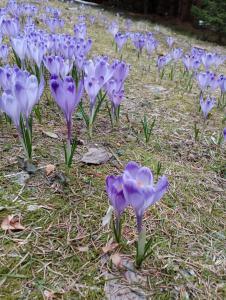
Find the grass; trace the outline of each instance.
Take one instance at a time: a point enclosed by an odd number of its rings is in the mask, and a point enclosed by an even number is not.
[[[154,254],[146,261],[142,270],[138,272],[141,279],[138,284],[150,299],[224,299],[226,294],[225,277],[225,219],[224,176],[225,146],[216,146],[209,142],[211,135],[220,131],[225,126],[222,122],[224,113],[219,109],[215,109],[205,125],[198,110],[198,90],[195,85],[190,93],[184,92],[184,83],[177,71],[174,81],[170,81],[166,76],[161,81],[156,74],[156,56],[148,60],[144,54],[138,62],[137,55],[129,43],[123,51],[123,59],[131,65],[131,72],[126,84],[126,98],[122,106],[122,114],[119,128],[112,130],[105,107],[97,119],[92,142],[88,139],[83,121],[77,117],[74,121],[74,130],[83,143],[78,148],[71,171],[67,171],[64,165],[62,142],[65,135],[64,120],[57,107],[52,101],[48,91],[42,98],[41,107],[43,118],[41,125],[35,120],[34,130],[35,160],[39,170],[29,178],[24,187],[14,182],[10,174],[20,172],[21,168],[16,157],[24,155],[13,128],[2,121],[0,142],[1,152],[0,179],[0,220],[10,214],[19,214],[22,218],[22,223],[26,228],[24,232],[10,233],[0,232],[0,298],[5,300],[14,299],[45,299],[46,291],[52,292],[57,299],[103,299],[105,295],[104,287],[107,281],[106,271],[119,279],[122,284],[134,288],[134,284],[126,280],[124,272],[112,266],[107,255],[103,254],[102,248],[111,239],[111,230],[101,227],[102,218],[106,213],[108,205],[105,189],[105,177],[109,174],[119,174],[128,161],[134,160],[153,169],[156,175],[158,161],[162,164],[161,174],[166,174],[170,182],[170,189],[162,201],[147,211],[145,219],[148,234],[152,237],[155,248]],[[88,33],[94,41],[91,56],[98,54],[106,54],[113,58],[119,56],[112,46],[112,40],[99,22],[93,26],[88,25]],[[86,166],[79,161],[81,156],[93,144],[105,147],[114,154],[110,162],[99,166]],[[160,43],[159,54],[168,52],[164,42],[166,35],[173,34],[181,48],[188,49],[191,44],[199,44],[207,49],[212,50],[213,45],[179,35],[161,26],[155,34]],[[117,250],[133,260],[135,252],[134,240],[136,233],[133,211],[129,210],[125,217],[124,235],[130,242]],[[77,14],[82,13],[68,10],[68,5],[51,0],[51,4],[62,9],[62,14],[66,21],[64,32],[72,33]],[[145,113],[149,120],[157,119],[149,144],[145,145],[141,121]],[[146,21],[134,21],[132,30],[154,30],[153,25]],[[45,174],[45,166],[50,163],[56,165],[56,173],[48,177]],[[193,128],[196,121],[202,132],[199,141],[195,142]],[[43,134],[43,130],[58,133],[59,139],[53,139]],[[87,7],[85,13],[98,15],[98,9]],[[158,92],[149,89],[160,85],[167,90]],[[224,64],[218,72],[225,74],[226,68]],[[214,46],[221,53],[225,52],[225,48]],[[106,16],[111,19],[115,16],[105,11]],[[123,18],[118,19],[122,27]]]

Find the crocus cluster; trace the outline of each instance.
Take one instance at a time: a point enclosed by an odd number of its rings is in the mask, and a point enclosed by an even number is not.
[[[128,206],[132,207],[136,215],[138,235],[139,235],[138,242],[139,244],[140,237],[144,236],[143,221],[143,217],[145,212],[150,206],[154,204],[162,198],[168,188],[168,181],[165,176],[161,177],[155,185],[153,175],[150,169],[146,167],[140,167],[136,162],[131,162],[127,164],[122,175],[116,176],[111,175],[106,178],[106,189],[109,199],[110,203],[113,207],[115,212],[115,216],[116,220],[114,226],[115,237],[118,243],[120,242],[121,232],[121,226],[120,222],[122,214]],[[141,257],[143,253],[137,253],[138,258],[137,264],[140,265],[145,257]],[[141,245],[138,245],[137,249],[140,249]]]
[[[31,160],[32,156],[32,128],[29,126],[30,122],[31,115],[33,108],[39,101],[44,89],[44,81],[43,77],[39,83],[37,78],[26,71],[16,68],[4,67],[6,68],[0,68],[0,86],[3,92],[0,98],[0,109],[8,115],[15,125],[18,132],[21,140],[26,152],[28,160]],[[25,132],[29,132],[29,135],[25,134]]]

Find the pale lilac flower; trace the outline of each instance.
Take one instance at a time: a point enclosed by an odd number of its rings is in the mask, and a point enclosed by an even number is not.
[[[215,98],[210,98],[209,95],[205,101],[204,100],[202,96],[200,98],[200,106],[203,113],[205,119],[207,118],[209,113],[213,108],[216,104],[216,102]]]
[[[166,39],[167,45],[168,43],[169,48],[172,48],[175,42],[175,39],[172,37],[167,37]]]

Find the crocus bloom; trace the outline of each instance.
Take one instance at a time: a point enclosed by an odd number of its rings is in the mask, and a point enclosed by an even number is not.
[[[212,91],[214,91],[218,88],[219,84],[217,77],[218,76],[214,73],[209,73],[209,86]]]
[[[175,41],[176,40],[172,37],[167,37],[166,40],[169,47],[170,48],[172,48]]]
[[[119,26],[118,23],[117,23],[113,21],[110,25],[109,24],[108,30],[113,36],[114,38],[115,36],[119,30]]]
[[[76,88],[75,83],[72,77],[70,76],[65,77],[64,80],[60,79],[59,77],[55,75],[51,77],[50,82],[50,86],[52,94],[59,107],[60,107],[64,114],[65,119],[66,119],[68,131],[68,139],[70,142],[71,138],[72,119],[72,115],[75,109],[78,105],[82,97],[83,93],[83,82],[79,81],[78,88]]]
[[[207,70],[209,69],[211,65],[215,63],[214,56],[214,54],[210,53],[204,53],[201,57],[202,62],[204,66],[206,69]]]
[[[23,36],[18,36],[16,37],[12,37],[11,40],[12,47],[19,58],[23,61],[25,58],[26,53],[27,49],[27,38]]]
[[[222,75],[220,75],[218,81],[219,87],[220,85],[221,92],[222,94],[226,93],[226,76]]]
[[[173,49],[171,53],[172,57],[175,61],[177,61],[181,58],[183,54],[183,50],[180,48],[177,48]]]
[[[14,37],[18,35],[19,31],[19,23],[17,19],[13,19],[3,18],[0,24],[2,34],[10,37]]]
[[[197,81],[199,86],[201,90],[202,91],[206,89],[209,84],[210,76],[209,78],[209,73],[207,72],[202,72],[198,74],[197,75]]]
[[[215,106],[216,102],[215,98],[211,98],[208,96],[205,102],[202,96],[200,98],[200,104],[202,112],[203,112],[204,118],[208,118],[207,117],[209,113],[212,109]]]
[[[109,199],[110,203],[114,208],[116,214],[116,218],[119,218],[122,213],[123,213],[125,209],[128,206],[128,202],[125,198],[123,192],[123,183],[122,176],[115,176],[111,175],[113,176],[108,176],[106,179],[106,189]]]
[[[7,60],[9,52],[8,46],[4,44],[0,45],[0,60],[1,58],[4,63],[8,61]]]
[[[223,131],[224,140],[226,143],[226,126]]]
[[[145,211],[149,206],[154,204],[161,199],[164,194],[167,190],[168,186],[168,181],[165,176],[161,177],[156,184],[154,184],[153,175],[150,169],[145,167],[140,167],[136,162],[129,162],[126,167],[123,174],[123,190],[125,198],[132,206],[136,213],[138,232],[140,233],[142,229],[142,219]]]
[[[121,51],[128,38],[128,35],[127,34],[123,34],[119,32],[115,35],[115,41],[117,45],[119,51]]]
[[[34,105],[37,104],[43,92],[44,88],[44,79],[42,78],[39,85],[37,78],[33,75],[30,75],[27,71],[23,71],[17,68],[10,70],[6,71],[6,78],[9,82],[10,90],[5,84],[6,89],[3,93],[1,100],[1,105],[0,103],[1,108],[6,114],[10,116],[10,117],[18,129],[19,127],[19,122],[21,113],[27,121],[28,120]],[[2,71],[0,75],[5,75]]]
[[[85,76],[84,77],[84,86],[87,93],[89,95],[91,107],[91,112],[95,104],[95,100],[98,94],[101,89],[113,75],[114,70],[111,65],[107,62],[107,58],[105,57],[99,57],[94,61],[90,60],[85,62],[84,67]]]

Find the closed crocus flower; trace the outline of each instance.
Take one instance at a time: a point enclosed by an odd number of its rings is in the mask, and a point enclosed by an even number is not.
[[[200,106],[203,113],[205,119],[207,118],[209,113],[213,108],[216,104],[216,102],[215,98],[210,98],[209,95],[205,101],[201,95],[200,100]]]
[[[224,142],[225,141],[226,143],[226,126],[223,131]]]
[[[201,90],[202,91],[206,89],[209,84],[210,76],[209,78],[209,73],[207,72],[200,72],[202,73],[198,73],[197,76],[197,81],[199,86]]]
[[[210,53],[204,53],[201,57],[202,62],[206,70],[209,70],[210,66],[214,64],[215,63],[214,54]]]
[[[109,26],[108,28],[109,34],[110,32],[113,36],[114,38],[115,36],[119,30],[119,26],[118,23],[117,23],[113,21]]]
[[[172,57],[175,61],[177,61],[181,58],[183,54],[183,50],[180,48],[177,48],[173,49],[171,53]]]
[[[111,175],[106,178],[106,192],[107,192],[110,203],[113,207],[115,211],[117,217],[121,217],[120,216],[128,205],[128,201],[125,199],[123,191],[123,181],[122,176],[115,176]]]
[[[1,110],[7,114],[15,125],[18,131],[19,131],[20,117],[20,116],[23,112],[22,111],[22,107],[19,102],[15,99],[14,95],[12,95],[9,91],[7,92],[3,92],[2,96],[0,98],[0,110]]]
[[[3,35],[10,37],[14,37],[18,35],[19,31],[19,23],[17,19],[15,19],[3,18],[1,22],[1,31]]]
[[[21,36],[13,37],[12,36],[11,41],[12,47],[19,58],[23,61],[25,58],[25,57],[27,50],[27,38],[23,36],[19,35]]]
[[[118,50],[121,51],[128,38],[128,35],[127,34],[123,34],[119,32],[115,35],[115,38],[114,38],[117,45]]]
[[[6,63],[8,59],[9,49],[7,45],[3,44],[1,45],[0,46],[0,59],[5,63]]]
[[[43,92],[44,88],[44,78],[42,77],[39,85],[38,80],[36,76],[32,75],[31,76],[28,72],[19,70],[16,75],[14,80],[15,80],[14,86],[13,89],[13,94],[17,100],[18,101],[20,102],[22,109],[24,115],[26,119],[28,119],[35,104],[37,104]]]
[[[218,83],[221,90],[222,95],[223,94],[226,93],[226,76],[222,75],[220,75],[218,79]]]
[[[65,77],[62,81],[58,76],[52,76],[50,80],[50,86],[52,94],[59,107],[60,107],[64,114],[67,123],[68,133],[68,140],[71,140],[72,115],[75,109],[79,103],[82,97],[83,93],[83,82],[79,81],[78,88],[76,88],[73,78],[70,76]]]
[[[96,97],[101,89],[107,82],[112,76],[114,71],[107,61],[107,58],[103,57],[101,57],[96,59],[95,61],[90,60],[85,62],[84,67],[85,76],[84,79],[84,84],[86,91],[89,96],[92,107],[95,103],[95,101]]]
[[[167,190],[168,186],[168,181],[165,176],[161,177],[155,185],[154,183],[153,174],[149,168],[145,167],[140,167],[136,162],[129,162],[126,167],[123,174],[123,190],[126,200],[130,203],[134,210],[136,215],[138,232],[140,233],[142,229],[142,221],[145,210],[150,206],[154,204],[161,199],[164,194]]]
[[[35,104],[37,104],[43,92],[44,88],[44,80],[42,77],[39,85],[36,76],[30,74],[26,71],[21,70],[17,68],[11,69],[9,68],[4,70],[2,68],[0,71],[0,84],[3,88],[4,92],[2,96],[2,100],[3,102],[1,106],[3,111],[11,117],[16,126],[18,126],[18,121],[21,113],[27,121]],[[7,104],[7,98],[10,104],[8,108]],[[2,80],[5,80],[4,84],[2,84]],[[18,114],[14,112],[18,109]]]
[[[209,76],[209,86],[212,91],[214,91],[219,87],[219,83],[217,77],[218,76],[214,73],[210,73]]]
[[[172,37],[167,37],[166,39],[167,45],[168,43],[169,48],[172,48],[175,42],[175,39]]]
[[[59,76],[60,72],[61,64],[61,58],[58,56],[47,56],[46,58],[46,55],[43,59],[44,64],[46,68],[50,73],[51,75],[55,75]]]

